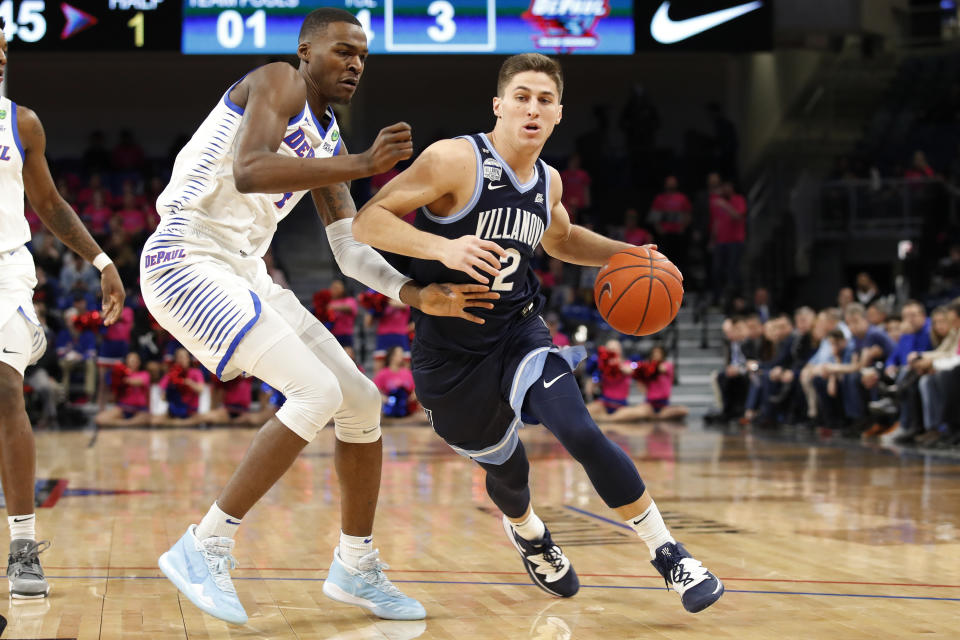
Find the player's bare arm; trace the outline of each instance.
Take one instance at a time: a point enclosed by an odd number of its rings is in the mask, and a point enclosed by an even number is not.
[[[408,169],[385,185],[359,212],[353,223],[354,235],[359,241],[384,250],[421,259],[438,260],[448,267],[465,272],[480,283],[486,284],[490,281],[486,274],[495,277],[499,275],[500,257],[507,258],[506,251],[496,243],[480,239],[473,235],[450,239],[419,230],[399,218],[408,212],[426,206],[436,215],[445,216],[456,212],[471,200],[476,178],[476,157],[468,141],[462,140],[442,140],[428,147]]]
[[[280,193],[306,190],[369,176],[386,170],[412,154],[412,137],[409,124],[398,123],[382,129],[370,149],[362,154],[339,156],[331,158],[296,158],[277,154],[289,120],[301,112],[306,101],[306,87],[300,74],[287,63],[271,63],[251,73],[233,89],[230,99],[245,110],[239,130],[233,168],[236,187],[242,193]]]
[[[24,149],[23,179],[25,192],[31,205],[45,225],[57,238],[87,261],[91,262],[103,251],[98,243],[94,240],[73,209],[59,194],[52,178],[45,156],[45,132],[38,116],[30,109],[20,106],[18,110],[18,130]],[[111,264],[104,268],[101,274],[101,286],[103,297],[103,318],[106,325],[112,324],[120,317],[125,297],[125,291],[116,267]]]
[[[634,245],[611,239],[578,225],[572,224],[568,213],[561,202],[562,190],[562,183],[559,173],[551,167],[551,186],[550,191],[551,213],[551,221],[541,240],[542,246],[548,254],[565,262],[585,266],[603,266],[615,253],[635,247]],[[656,245],[647,245],[652,249]]]
[[[465,308],[477,308],[492,309],[492,301],[499,298],[499,294],[489,291],[488,286],[476,285],[434,283],[424,286],[410,280],[400,288],[400,302],[432,315],[450,316],[463,318],[481,324],[483,320],[471,313],[467,312]],[[358,214],[347,182],[311,190],[311,194],[320,219],[326,227],[337,220],[352,219]],[[341,144],[340,155],[347,154],[346,144]]]

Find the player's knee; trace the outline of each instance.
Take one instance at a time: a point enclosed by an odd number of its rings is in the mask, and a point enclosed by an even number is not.
[[[343,395],[337,381],[329,371],[318,371],[317,375],[283,386],[280,391],[286,398],[284,405],[277,413],[277,418],[290,429],[309,442],[313,440],[317,434],[335,413],[343,401]]]
[[[349,443],[365,443],[376,442],[381,436],[380,424],[381,406],[381,398],[379,390],[371,380],[358,372],[357,376],[346,381],[342,385],[344,400],[335,417],[335,431],[337,439]]]

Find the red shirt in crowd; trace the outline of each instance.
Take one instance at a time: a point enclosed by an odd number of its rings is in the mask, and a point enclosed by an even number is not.
[[[105,205],[98,207],[90,203],[84,208],[82,218],[92,232],[99,235],[107,233],[109,225],[109,221],[113,214],[111,209]]]
[[[409,393],[413,393],[414,389],[414,382],[411,369],[404,367],[397,370],[390,369],[389,367],[384,367],[375,376],[373,381],[382,394],[388,395],[393,391],[399,388],[403,388]]]
[[[349,306],[349,310],[337,310],[331,309],[333,320],[333,324],[331,332],[334,336],[352,335],[354,330],[355,321],[358,311],[357,300],[353,297],[346,297],[333,300],[328,304],[328,308],[333,304]]]
[[[666,191],[657,195],[652,203],[651,210],[654,214],[651,218],[653,222],[658,222],[663,233],[670,234],[683,234],[689,224],[692,207],[686,195],[678,191]]]
[[[746,214],[747,210],[746,201],[740,194],[731,195],[728,202],[721,194],[710,194],[710,219],[713,237],[714,241],[719,244],[730,243],[741,243],[745,242],[746,226]],[[726,202],[740,215],[733,216],[721,202]]]
[[[584,169],[568,169],[560,173],[563,186],[563,193],[561,201],[565,208],[572,212],[582,209],[588,205],[588,189],[591,183],[590,175]]]
[[[388,303],[378,323],[377,332],[378,335],[391,334],[407,334],[411,314],[409,306],[398,307]]]
[[[184,404],[194,410],[198,409],[199,403],[199,394],[191,388],[185,386],[181,391],[181,397]],[[185,378],[201,384],[204,382],[203,375],[199,369],[195,368],[190,368],[186,374]],[[159,385],[161,389],[165,390],[170,383],[170,378],[169,374],[165,374],[160,380]]]
[[[115,323],[106,327],[104,337],[108,340],[121,340],[129,344],[134,323],[134,313],[132,308],[125,306],[122,310],[119,318]]]
[[[234,408],[246,410],[249,409],[251,402],[251,378],[239,376],[222,384],[223,393],[222,400],[224,405],[230,408]]]
[[[624,241],[633,245],[640,246],[653,243],[654,239],[650,232],[641,227],[639,227],[632,229],[628,229],[624,231]]]
[[[149,405],[150,373],[146,371],[137,371],[129,374],[120,396],[117,400],[118,404],[126,407],[130,407],[146,409]],[[135,380],[141,383],[137,385],[129,384],[129,380]]]
[[[134,236],[143,232],[146,225],[146,221],[144,213],[141,209],[131,208],[118,211],[116,215],[122,220],[122,228],[124,232],[130,236]]]

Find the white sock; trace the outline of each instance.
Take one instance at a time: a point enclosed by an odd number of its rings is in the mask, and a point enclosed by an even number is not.
[[[537,541],[543,539],[546,529],[544,523],[535,513],[531,507],[528,517],[519,524],[511,520],[510,523],[515,532],[521,537],[528,541]]]
[[[233,538],[240,524],[240,519],[232,517],[221,510],[218,506],[215,501],[196,529],[196,536],[200,541],[210,537],[222,537]]]
[[[35,541],[35,525],[36,521],[35,514],[8,516],[8,524],[10,532],[10,540],[25,539]]]
[[[637,517],[626,521],[626,524],[636,531],[641,538],[646,543],[651,554],[651,558],[654,558],[656,549],[666,543],[676,543],[675,539],[671,536],[655,503],[653,503],[641,514]]]
[[[346,534],[341,531],[339,546],[339,553],[341,561],[347,566],[354,569],[358,569],[360,559],[365,556],[373,552],[372,535],[368,536],[351,536]]]

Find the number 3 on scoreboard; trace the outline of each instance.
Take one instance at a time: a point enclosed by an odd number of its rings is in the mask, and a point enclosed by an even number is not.
[[[427,13],[435,18],[437,24],[428,27],[427,32],[430,38],[436,42],[446,42],[452,39],[456,33],[456,24],[454,20],[455,11],[452,4],[447,0],[435,0],[428,5]]]

